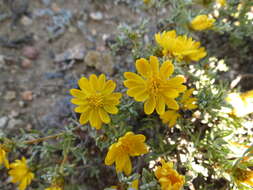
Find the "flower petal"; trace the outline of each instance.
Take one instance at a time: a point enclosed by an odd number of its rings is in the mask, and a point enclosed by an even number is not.
[[[153,74],[157,74],[159,71],[159,61],[157,57],[155,56],[150,56],[150,63],[151,69],[153,73]]]
[[[136,68],[138,73],[142,75],[142,76],[146,78],[150,75],[151,71],[151,67],[148,61],[149,60],[147,60],[143,58],[139,59],[136,61]]]
[[[144,112],[149,115],[149,114],[153,113],[154,110],[156,106],[156,103],[155,98],[156,97],[152,96],[148,98],[144,104]]]
[[[111,114],[117,114],[118,112],[118,108],[115,106],[111,105],[107,105],[105,106],[104,107],[105,111]]]
[[[166,79],[171,76],[171,75],[174,71],[174,66],[171,61],[167,60],[168,61],[165,61],[162,65],[160,69],[160,74],[163,79]]]
[[[79,120],[80,124],[82,125],[86,124],[89,120],[90,111],[89,111],[82,113]]]
[[[106,111],[102,108],[101,108],[98,110],[100,118],[102,121],[103,122],[107,124],[110,123],[111,120],[109,116]]]
[[[162,96],[158,96],[157,100],[156,101],[156,110],[159,115],[164,114],[165,110],[165,101],[163,97]]]
[[[76,89],[71,89],[70,92],[71,95],[80,99],[82,99],[86,97],[86,95],[83,91]]]
[[[108,165],[112,165],[115,161],[118,154],[116,153],[118,153],[116,143],[115,143],[111,145],[106,156],[105,160],[105,164]]]
[[[167,107],[171,109],[178,110],[179,109],[179,105],[178,104],[174,99],[168,98],[165,100],[167,106],[169,106]]]

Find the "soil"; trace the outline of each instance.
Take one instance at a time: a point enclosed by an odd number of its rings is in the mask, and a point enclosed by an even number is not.
[[[64,111],[58,109],[58,113],[53,113],[55,104],[63,101],[63,107],[68,114],[72,111],[64,103],[69,94],[69,89],[75,86],[75,80],[81,75],[88,75],[95,72],[104,72],[95,68],[89,63],[85,63],[84,57],[77,61],[69,62],[70,61],[55,62],[53,57],[79,44],[82,44],[85,56],[88,51],[93,50],[101,52],[107,52],[105,45],[105,40],[116,32],[117,26],[121,23],[135,23],[141,17],[133,9],[124,4],[120,3],[116,5],[110,2],[100,3],[100,1],[82,0],[77,0],[65,1],[61,0],[51,1],[47,0],[31,1],[22,1],[22,3],[17,0],[12,3],[8,1],[1,3],[1,15],[8,14],[11,16],[1,21],[0,34],[0,55],[5,59],[1,62],[0,73],[0,118],[7,117],[9,121],[12,119],[19,120],[18,125],[5,126],[4,130],[13,130],[13,127],[21,127],[30,130],[34,128],[42,130],[47,127],[61,127],[61,123],[58,115]],[[55,38],[50,39],[50,34],[47,29],[53,25],[57,15],[66,16],[67,13],[73,14],[70,19],[59,24],[64,27],[64,32]],[[111,64],[116,64],[114,59]],[[5,42],[9,40],[9,44]]]

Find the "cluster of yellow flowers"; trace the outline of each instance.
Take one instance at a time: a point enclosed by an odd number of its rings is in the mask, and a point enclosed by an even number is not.
[[[9,163],[7,152],[4,148],[3,145],[0,144],[0,166],[3,165],[9,170],[8,174],[9,174],[11,183],[15,183],[18,184],[18,189],[21,190],[25,190],[28,185],[31,184],[31,183],[35,176],[28,166],[26,158],[24,157],[23,156],[21,160],[16,159],[13,163]],[[54,185],[51,187],[44,190],[62,190],[62,188],[56,185]]]
[[[186,35],[181,36],[177,36],[176,32],[177,31],[174,30],[170,31],[164,31],[163,33],[159,33],[155,35],[155,39],[159,46],[163,47],[163,55],[168,57],[171,58],[175,57],[178,61],[182,61],[183,60],[187,62],[192,61],[198,61],[206,56],[207,54],[204,47],[199,47],[201,46],[200,42],[194,41],[191,37],[187,37]]]
[[[161,165],[162,166],[158,166],[155,171],[155,175],[156,177],[159,181],[161,185],[161,189],[164,190],[178,190],[182,188],[185,182],[185,180],[184,176],[180,175],[177,171],[173,169],[173,163],[171,162],[166,162],[163,160],[160,161]]]
[[[164,57],[167,59],[160,64],[157,56],[150,56],[149,60],[142,58],[136,60],[135,65],[137,73],[131,72],[125,72],[124,76],[126,80],[123,82],[125,87],[127,87],[127,95],[134,98],[138,102],[144,102],[144,112],[148,115],[154,112],[159,114],[164,123],[169,123],[170,128],[175,125],[177,118],[181,116],[178,112],[179,109],[185,110],[189,110],[197,108],[197,98],[190,97],[195,89],[188,89],[184,84],[186,81],[185,77],[180,75],[172,76],[174,72],[174,64],[167,58],[174,58],[181,61],[197,61],[206,56],[206,52],[204,48],[199,46],[201,44],[186,36],[177,36],[174,30],[155,35],[156,42],[163,48]],[[111,80],[107,81],[104,74],[97,76],[93,74],[88,79],[83,77],[78,81],[79,89],[71,89],[70,94],[75,97],[70,101],[76,105],[75,112],[82,114],[79,120],[81,124],[85,124],[89,122],[93,128],[100,129],[103,123],[107,124],[111,122],[110,114],[118,114],[118,107],[122,94],[115,92],[116,84]],[[132,167],[130,157],[139,156],[148,153],[148,148],[145,143],[146,137],[141,134],[135,134],[132,132],[128,132],[116,142],[110,146],[105,159],[105,165],[111,165],[115,162],[116,172],[123,172],[127,175],[131,175]],[[184,185],[184,178],[177,173],[172,167],[171,163],[166,165],[163,161],[163,167],[157,170],[156,175],[162,185],[163,190],[171,186],[174,190],[179,189]],[[170,167],[169,173],[164,172]],[[178,178],[179,182],[174,181]],[[175,100],[180,97],[179,101]]]
[[[20,189],[18,190],[25,190],[26,188],[31,182],[34,177],[34,175],[30,170],[27,165],[26,157],[25,159],[23,156],[21,160],[14,160],[16,161],[10,164],[9,163],[7,155],[7,151],[2,147],[4,146],[0,144],[0,166],[3,165],[9,170],[8,174],[9,174],[11,178],[11,182],[19,184],[18,188]]]

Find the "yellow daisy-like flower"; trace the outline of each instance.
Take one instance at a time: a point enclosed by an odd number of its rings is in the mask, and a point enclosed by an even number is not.
[[[138,190],[139,182],[139,180],[137,179],[135,180],[133,180],[130,186],[130,188],[134,190]]]
[[[127,132],[124,136],[119,138],[118,142],[115,143],[111,145],[105,159],[105,164],[107,165],[111,165],[115,162],[117,172],[122,172],[122,171],[127,175],[129,175],[132,171],[132,165],[131,163],[130,156],[134,157],[135,156],[139,156],[148,152],[148,148],[146,144],[144,143],[146,139],[146,137],[145,136],[140,134],[136,135],[132,132]]]
[[[196,89],[192,88],[187,90],[186,90],[183,94],[180,100],[179,99],[180,107],[183,110],[192,110],[197,108],[198,106],[196,105],[197,99],[198,98],[195,98],[191,97],[193,92]],[[161,118],[163,123],[168,124],[169,127],[173,127],[176,123],[178,118],[183,117],[177,112],[179,111],[172,110],[168,110],[162,115],[160,115],[160,119]]]
[[[181,190],[185,182],[185,180],[184,176],[180,175],[177,171],[173,169],[173,163],[171,162],[165,162],[163,159],[159,162],[161,162],[162,166],[158,166],[155,171],[155,175],[156,177],[159,181],[161,185],[161,189],[164,190]]]
[[[116,106],[120,103],[121,93],[114,93],[116,86],[115,82],[111,80],[106,81],[106,78],[104,74],[102,74],[98,77],[93,74],[89,77],[89,81],[87,78],[83,77],[77,82],[81,90],[75,89],[70,90],[71,95],[75,97],[71,101],[72,103],[77,105],[74,112],[81,113],[80,119],[79,120],[80,124],[85,124],[89,121],[91,126],[97,129],[100,129],[103,122],[107,124],[111,122],[110,115],[109,117],[108,113],[113,114],[118,114],[118,109]]]
[[[209,16],[207,15],[200,15],[196,16],[192,21],[191,20],[190,27],[195,30],[200,31],[208,29],[210,29],[213,25],[215,21],[215,19],[207,17]]]
[[[56,185],[52,185],[51,187],[44,189],[47,190],[62,190],[62,188]]]
[[[0,145],[0,166],[3,164],[8,170],[9,166],[9,162],[7,158],[7,154],[6,150],[1,146],[3,145]]]
[[[226,6],[227,2],[226,0],[216,0],[216,2],[222,6]]]
[[[31,182],[34,177],[34,175],[29,169],[26,162],[26,158],[22,157],[22,160],[15,160],[15,162],[10,164],[10,169],[9,174],[11,177],[11,182],[14,183],[19,183],[19,187],[18,185],[19,190],[25,190],[26,188]]]
[[[171,61],[165,61],[159,68],[159,62],[158,58],[154,56],[150,56],[150,60],[149,61],[143,58],[136,60],[136,67],[137,71],[140,75],[130,72],[125,72],[124,75],[127,80],[124,81],[124,85],[128,88],[127,92],[128,96],[133,97],[137,101],[144,102],[144,112],[147,114],[151,114],[155,109],[158,114],[164,114],[165,110],[165,106],[166,104],[169,108],[177,110],[179,108],[178,104],[174,99],[179,96],[179,93],[184,92],[187,88],[182,84],[185,82],[185,78],[182,76],[177,76],[173,78],[169,78],[174,71],[174,67]]]
[[[251,113],[253,113],[253,90],[251,90],[243,93],[231,93],[226,97],[226,101],[233,107],[233,109],[230,113],[238,117],[243,117]]]
[[[159,117],[161,118],[163,123],[168,124],[169,127],[173,127],[175,125],[178,118],[182,116],[176,111],[174,110],[169,110],[167,111],[162,115]]]
[[[163,48],[163,52],[164,56],[174,57],[180,61],[182,60],[189,61],[198,61],[207,55],[205,48],[201,47],[200,46],[200,42],[194,41],[190,36],[189,39],[186,35],[182,36],[178,36],[177,37],[175,29],[171,31],[164,31],[162,34],[160,33],[155,34],[155,39],[158,44]]]
[[[181,106],[183,110],[192,110],[197,108],[198,106],[196,105],[197,99],[198,98],[195,98],[191,97],[193,92],[196,89],[192,88],[187,90],[186,90],[182,96],[182,98],[180,100]]]
[[[252,187],[253,187],[253,171],[251,170],[247,170],[239,169],[239,168],[235,170],[234,174],[233,174],[237,183],[242,184],[246,184]]]

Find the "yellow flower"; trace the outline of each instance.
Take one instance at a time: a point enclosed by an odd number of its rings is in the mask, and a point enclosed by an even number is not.
[[[237,183],[240,183],[249,185],[249,186],[253,187],[253,171],[251,170],[245,170],[237,168],[234,173],[235,174],[233,174]]]
[[[185,182],[185,180],[184,176],[180,175],[177,171],[173,169],[173,163],[171,162],[167,162],[167,163],[163,160],[161,160],[161,162],[162,166],[158,166],[155,171],[155,175],[156,177],[159,181],[161,185],[161,189],[164,190],[180,190],[183,186]]]
[[[151,0],[144,0],[142,1],[146,4],[149,4]]]
[[[155,34],[155,39],[158,44],[163,48],[163,52],[164,56],[168,56],[177,58],[180,62],[182,60],[189,61],[197,61],[201,59],[207,55],[205,48],[201,47],[200,46],[200,42],[195,41],[191,38],[186,36],[187,35],[182,36],[178,36],[177,37],[175,29],[171,31],[165,31],[161,34],[159,33]]]
[[[187,90],[186,90],[182,96],[181,101],[180,99],[181,106],[182,104],[182,109],[186,110],[190,110],[195,109],[199,106],[196,105],[197,99],[198,98],[192,98],[191,96],[193,92],[196,89],[192,88]]]
[[[2,146],[1,144],[0,147],[0,166],[3,164],[8,170],[9,166],[9,162],[7,158],[7,153],[3,147]]]
[[[51,187],[44,189],[47,190],[62,190],[62,188],[56,185],[57,186],[53,185]]]
[[[26,158],[22,157],[22,160],[15,160],[15,162],[10,164],[11,171],[10,169],[9,174],[11,177],[11,182],[14,183],[19,183],[19,190],[25,190],[26,188],[31,182],[34,177],[34,175],[29,169],[26,162]]]
[[[191,96],[193,92],[196,89],[193,88],[186,90],[183,94],[180,100],[179,99],[180,107],[183,110],[190,110],[195,109],[199,106],[196,105],[197,98],[192,98]],[[163,123],[168,124],[169,127],[173,127],[175,125],[178,118],[182,116],[177,112],[179,111],[172,110],[168,110],[162,115],[160,115],[160,119],[161,118]]]
[[[162,115],[159,117],[163,120],[161,121],[166,124],[167,122],[169,127],[173,127],[175,125],[178,118],[182,116],[176,111],[174,110],[169,110],[167,111]]]
[[[133,181],[132,180],[132,184],[131,182],[130,188],[132,188],[132,190],[138,190],[139,180],[137,179]]]
[[[192,20],[190,25],[192,29],[199,31],[205,30],[210,28],[212,27],[214,22],[216,21],[214,20],[216,19],[210,18],[206,15],[199,15],[197,16]]]
[[[115,162],[117,172],[122,172],[122,171],[127,175],[131,174],[132,169],[132,165],[130,160],[130,156],[134,157],[135,156],[139,156],[143,154],[146,154],[148,151],[147,145],[144,143],[146,139],[145,136],[140,134],[136,135],[132,132],[127,132],[124,136],[119,138],[118,142],[115,143],[111,145],[105,159],[105,164],[107,165],[111,165]]]
[[[83,77],[77,82],[81,90],[75,89],[71,89],[70,92],[74,97],[71,101],[74,104],[79,105],[75,108],[75,112],[82,113],[79,120],[81,124],[85,124],[89,121],[91,126],[97,128],[95,129],[100,129],[103,123],[107,124],[111,122],[110,115],[109,117],[108,113],[113,114],[117,114],[119,109],[115,106],[120,103],[121,93],[114,93],[116,86],[115,82],[111,80],[106,81],[105,75],[103,73],[98,77],[93,74],[89,77],[89,81],[87,78]]]
[[[232,105],[233,109],[231,113],[236,116],[239,117],[243,117],[253,112],[253,90],[248,91],[243,93],[232,93],[228,94],[227,98],[226,99],[227,102]]]
[[[184,76],[177,76],[173,78],[169,78],[174,71],[174,67],[170,60],[165,61],[159,68],[159,62],[158,58],[154,56],[150,56],[150,60],[149,61],[143,58],[136,60],[136,67],[137,71],[140,75],[130,72],[125,72],[124,75],[127,80],[124,81],[124,85],[128,88],[127,92],[128,96],[133,97],[137,101],[144,102],[144,112],[147,114],[151,114],[156,109],[157,114],[163,114],[165,111],[165,106],[166,104],[169,108],[177,110],[179,108],[178,104],[174,99],[179,96],[179,93],[183,92],[187,89],[182,83],[186,82]]]
[[[227,2],[226,0],[216,0],[216,2],[222,6],[226,6]]]

